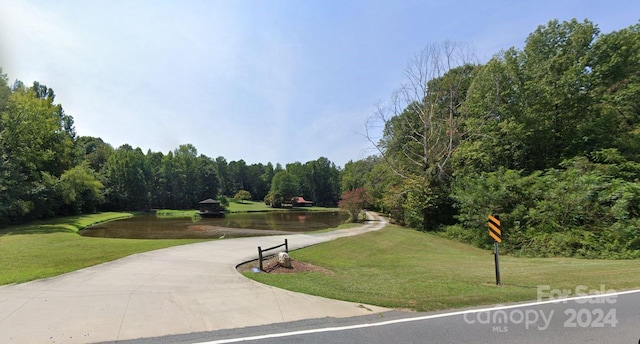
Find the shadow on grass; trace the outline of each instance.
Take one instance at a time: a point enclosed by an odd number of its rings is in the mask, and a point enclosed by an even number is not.
[[[39,234],[64,233],[76,233],[81,226],[78,222],[72,222],[74,223],[60,224],[37,224],[22,226],[15,227],[11,227],[0,230],[0,236],[11,235]]]
[[[3,229],[0,229],[0,237],[12,235],[39,234],[66,233],[76,233],[80,230],[88,226],[107,221],[110,221],[131,216],[131,213],[126,216],[112,217],[95,220],[87,220],[87,215],[79,215],[63,217],[45,220],[40,220],[25,224],[19,225],[13,225]]]
[[[30,223],[19,225],[15,225],[0,229],[0,237],[12,235],[35,234],[70,233],[76,233],[80,230],[90,226],[105,222],[123,219],[136,215],[138,212],[122,212],[118,213],[103,213],[76,215],[47,219],[34,221]]]

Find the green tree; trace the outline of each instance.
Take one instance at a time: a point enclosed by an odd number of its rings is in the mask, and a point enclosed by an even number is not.
[[[586,136],[590,138],[589,142],[603,148],[616,148],[622,154],[632,160],[640,161],[640,24],[635,24],[625,29],[600,36],[593,45],[589,55],[591,68],[591,81],[593,85],[590,96],[595,100],[593,121],[583,126]]]
[[[219,180],[219,191],[221,195],[231,196],[232,195],[231,191],[233,188],[230,177],[229,173],[227,160],[224,157],[220,156],[215,159],[215,170]]]
[[[270,188],[270,182],[274,174],[272,164],[264,165],[261,163],[253,164],[246,166],[246,177],[244,183],[245,190],[249,191],[254,199],[264,199]]]
[[[440,45],[430,45],[411,62],[406,72],[406,82],[393,97],[390,106],[380,107],[370,122],[372,127],[381,125],[384,129],[382,138],[378,141],[373,137],[369,136],[370,143],[374,144],[391,170],[396,174],[407,181],[399,184],[408,187],[406,194],[411,196],[413,212],[422,214],[417,227],[424,229],[435,229],[439,224],[433,215],[444,210],[451,216],[451,202],[448,196],[448,189],[452,173],[451,158],[462,140],[466,137],[462,131],[466,114],[462,110],[462,105],[476,70],[475,66],[470,64],[471,60],[468,47],[447,42]]]
[[[452,158],[452,168],[458,176],[485,171],[494,171],[500,167],[515,169],[524,169],[528,167],[529,161],[526,144],[531,131],[525,124],[523,119],[524,113],[524,102],[520,99],[521,95],[519,76],[520,57],[516,50],[512,49],[492,59],[485,65],[480,67],[469,88],[463,107],[468,116],[463,125],[463,130],[468,138],[461,142]]]
[[[307,193],[303,193],[302,195],[314,201],[316,205],[325,206],[335,206],[338,202],[340,195],[340,172],[334,163],[333,163],[325,157],[321,157],[316,160],[310,161],[304,164],[303,167],[306,183]]]
[[[494,171],[498,168],[521,169],[528,173],[556,166],[562,161],[603,147],[597,147],[608,139],[602,138],[612,135],[610,118],[601,117],[595,109],[597,101],[592,95],[595,83],[593,70],[598,69],[591,57],[591,50],[599,31],[590,21],[579,22],[575,20],[560,23],[554,19],[546,25],[538,27],[527,39],[525,47],[521,52],[512,48],[500,54],[479,69],[469,90],[463,107],[468,116],[464,124],[464,130],[469,139],[464,141],[456,152],[455,163],[457,169],[471,171]]]
[[[218,192],[220,185],[216,170],[221,166],[209,158],[203,155],[198,156],[197,150],[192,144],[184,144],[166,155],[162,159],[161,175],[163,181],[161,184],[164,191],[165,199],[164,203],[170,207],[180,209],[191,209],[201,200],[207,198],[215,198]]]
[[[62,191],[62,197],[69,210],[68,212],[73,214],[84,213],[90,213],[95,212],[104,200],[104,197],[102,193],[103,185],[98,179],[95,171],[89,167],[89,163],[85,162],[64,172],[60,179]]]
[[[145,155],[146,167],[147,176],[146,174],[147,185],[149,204],[150,208],[167,208],[166,191],[166,181],[163,174],[162,165],[164,157],[164,154],[160,152],[153,152],[149,149]]]
[[[244,201],[249,200],[251,200],[252,197],[250,192],[246,190],[240,190],[235,194],[234,199],[241,201],[240,202],[240,203],[244,203]]]
[[[0,189],[3,193],[0,197],[0,223],[14,222],[29,219],[55,215],[57,203],[49,201],[60,198],[60,190],[56,182],[63,172],[72,166],[74,159],[74,139],[75,135],[72,118],[66,115],[59,104],[54,104],[55,95],[52,89],[35,82],[31,88],[27,88],[20,82],[16,82],[14,88],[9,94],[7,90],[6,76],[0,75],[0,159],[2,160]]]
[[[362,187],[368,184],[368,179],[374,167],[380,160],[378,156],[370,156],[362,160],[355,161],[351,160],[346,163],[343,170],[341,171],[340,178],[341,192],[352,190]]]
[[[256,189],[253,195],[256,199],[263,199],[268,193],[271,187],[271,181],[275,174],[274,166],[269,162],[263,169],[263,173],[259,177],[258,187]]]
[[[129,145],[125,144],[118,148],[114,152],[109,158],[104,168],[105,180],[105,195],[108,209],[119,210],[141,210],[149,207],[148,200],[148,183],[146,176],[148,175],[145,156],[140,148],[134,149]]]
[[[299,194],[294,196],[301,196],[309,198],[313,197],[312,196],[312,188],[310,172],[308,168],[300,162],[296,161],[296,162],[286,164],[286,171],[294,176],[299,183],[298,192]]]
[[[82,136],[77,138],[75,142],[80,161],[87,161],[90,167],[96,172],[100,172],[111,154],[113,153],[114,149],[110,144],[104,142],[101,138],[86,136]]]
[[[590,121],[595,112],[591,111],[593,103],[590,96],[591,82],[589,58],[589,51],[599,31],[594,24],[586,20],[581,23],[574,19],[567,22],[551,21],[545,26],[541,26],[528,37],[521,57],[522,95],[520,100],[526,104],[522,118],[524,124],[530,131],[524,146],[528,150],[527,159],[530,163],[528,170],[539,170],[556,165],[563,160],[586,152],[582,123]]]
[[[241,159],[241,160],[229,162],[228,167],[229,178],[228,189],[227,191],[229,195],[234,195],[237,191],[242,189],[246,189],[249,184],[247,173],[248,169],[245,161]]]
[[[285,202],[298,195],[299,191],[299,180],[292,174],[285,171],[280,171],[275,174],[271,183],[271,188],[269,193],[266,197],[265,201],[274,207],[280,207]]]
[[[198,201],[208,198],[216,198],[219,188],[219,180],[216,173],[216,164],[212,159],[204,155],[200,155],[196,161],[196,187],[195,192],[196,196],[194,200]]]

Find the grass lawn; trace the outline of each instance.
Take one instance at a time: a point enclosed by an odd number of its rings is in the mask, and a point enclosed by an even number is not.
[[[273,208],[262,202],[249,201],[237,202],[232,199],[229,199],[229,205],[227,208],[228,213],[258,212],[287,211],[287,210],[304,211],[339,211],[339,208],[329,208],[313,206],[314,207],[295,207]],[[158,216],[171,217],[190,217],[196,214],[197,210],[168,210],[162,209],[157,212]]]
[[[92,224],[132,216],[132,213],[101,213],[95,214],[59,218],[48,221],[40,221],[21,226],[13,226],[0,230],[0,266],[2,270],[0,274],[0,285],[25,282],[36,279],[50,277],[120,258],[133,254],[172,246],[204,241],[199,239],[189,240],[185,239],[163,240],[117,239],[81,237],[76,231]]]
[[[267,206],[264,202],[246,201],[240,203],[230,199],[229,201],[229,205],[226,210],[231,213],[244,212],[256,212],[279,211],[295,210],[298,211],[338,211],[338,208],[329,208],[313,206],[314,207],[292,207],[274,208]]]
[[[277,287],[331,298],[395,308],[425,311],[532,300],[537,299],[537,286],[548,286],[552,289],[568,289],[575,292],[577,286],[585,286],[590,290],[600,290],[602,284],[607,289],[623,290],[640,287],[640,260],[590,260],[559,258],[545,258],[535,259],[500,256],[502,287],[496,286],[493,253],[466,245],[410,229],[389,225],[385,229],[353,237],[344,238],[295,251],[290,253],[293,259],[324,267],[333,273],[311,272],[288,274],[244,273],[247,277]]]

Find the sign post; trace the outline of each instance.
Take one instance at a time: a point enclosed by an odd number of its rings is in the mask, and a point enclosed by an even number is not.
[[[495,262],[496,284],[501,285],[500,271],[499,264],[499,249],[498,244],[502,242],[501,228],[501,224],[499,219],[499,215],[488,215],[489,223],[489,234],[494,240],[494,256]]]

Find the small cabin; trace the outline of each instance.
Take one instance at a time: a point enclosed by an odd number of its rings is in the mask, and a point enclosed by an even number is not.
[[[199,209],[198,214],[203,217],[224,217],[224,209],[219,201],[210,198],[199,202]]]
[[[293,207],[310,207],[314,205],[314,203],[315,202],[306,200],[302,197],[294,197],[291,201]]]

